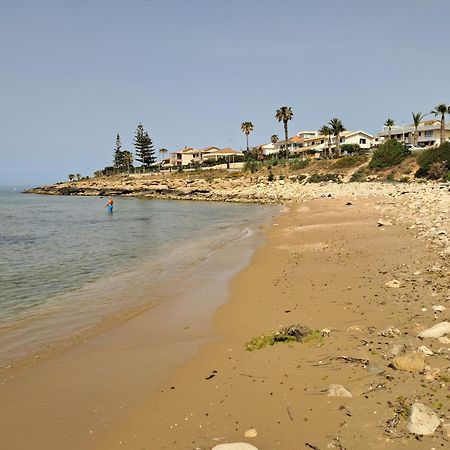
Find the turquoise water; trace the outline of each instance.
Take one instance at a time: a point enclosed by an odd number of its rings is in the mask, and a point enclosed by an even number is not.
[[[146,200],[127,198],[115,198],[114,214],[108,214],[105,209],[106,199],[93,197],[38,196],[3,190],[0,194],[0,329],[10,328],[12,323],[47,316],[69,315],[80,317],[84,310],[91,319],[97,303],[103,311],[115,310],[129,304],[111,306],[119,300],[112,293],[122,292],[120,299],[139,296],[140,301],[152,302],[163,284],[180,284],[189,271],[194,271],[197,264],[224,248],[231,242],[249,237],[269,216],[271,210],[264,206],[201,202]]]

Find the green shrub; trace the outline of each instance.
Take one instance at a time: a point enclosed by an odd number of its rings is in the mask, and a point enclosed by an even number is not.
[[[268,181],[271,182],[274,180],[274,175],[271,171],[268,176]]]
[[[426,150],[418,156],[417,161],[420,167],[414,176],[419,177],[426,177],[433,178],[436,174],[436,170],[437,166],[432,166],[433,164],[441,162],[445,162],[446,171],[450,171],[450,142],[446,142],[436,148],[431,148]],[[441,176],[445,178],[446,174],[444,170]],[[441,164],[442,169],[445,164]]]
[[[318,174],[320,173],[313,173],[306,182],[311,183],[316,183],[332,181],[333,182],[340,183],[341,181],[338,174],[332,173]]]
[[[341,150],[343,153],[354,154],[359,154],[364,153],[364,149],[361,148],[359,144],[345,144],[341,145]]]
[[[393,139],[391,139],[379,146],[374,152],[371,160],[369,164],[370,168],[382,169],[392,167],[401,163],[405,158],[411,154],[410,150],[406,148],[405,144],[397,141]]]
[[[251,160],[249,160],[245,162],[244,166],[244,170],[247,171],[251,171],[249,172],[254,173],[256,172],[260,169],[261,165],[262,164],[257,161]]]
[[[305,159],[296,158],[290,161],[289,162],[289,168],[292,170],[298,170],[306,168],[309,164],[309,160]]]
[[[334,168],[348,168],[363,164],[366,160],[364,156],[351,155],[353,156],[345,156],[335,161],[333,165]]]

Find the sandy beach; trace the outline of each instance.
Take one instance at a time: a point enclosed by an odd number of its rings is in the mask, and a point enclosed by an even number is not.
[[[229,299],[216,313],[212,329],[207,319],[167,320],[168,309],[156,315],[148,311],[114,327],[107,335],[95,337],[85,345],[32,365],[28,369],[3,380],[2,398],[16,407],[3,410],[1,422],[6,425],[2,438],[7,448],[19,450],[29,448],[33,434],[33,449],[195,449],[208,450],[221,443],[249,442],[260,450],[276,449],[325,448],[359,449],[442,448],[448,438],[443,424],[429,437],[407,432],[407,419],[413,402],[431,407],[443,423],[448,423],[449,345],[445,339],[418,339],[418,332],[446,320],[449,297],[449,266],[442,254],[443,229],[449,220],[428,212],[426,196],[354,196],[336,186],[331,197],[316,192],[317,199],[289,204],[266,231],[266,242],[255,254],[250,265],[233,278]],[[250,352],[244,346],[252,338],[295,324],[322,331],[323,337],[308,343],[281,343]],[[422,365],[413,371],[396,366],[394,354],[418,354]],[[346,387],[349,397],[329,397],[328,388],[335,383]],[[33,411],[38,395],[51,395],[51,407]],[[410,222],[421,215],[408,205],[420,203],[430,224]],[[169,364],[171,354],[182,354],[183,358]],[[157,384],[146,377],[158,371]],[[190,321],[202,324],[189,331]],[[154,339],[166,329],[163,341]],[[444,191],[443,202],[448,202],[448,194]]]

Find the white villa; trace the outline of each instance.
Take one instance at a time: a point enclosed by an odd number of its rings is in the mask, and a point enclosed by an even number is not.
[[[330,146],[332,151],[334,151],[336,147],[335,137],[331,136],[329,137],[321,134],[317,131],[302,131],[288,140],[288,149],[291,154],[297,154],[310,157],[321,158]],[[363,149],[368,150],[374,145],[374,136],[366,132],[360,130],[358,131],[345,131],[340,134],[340,144],[357,144]],[[275,154],[286,147],[286,140],[275,143]]]
[[[202,149],[196,149],[192,147],[186,147],[182,150],[176,151],[170,153],[170,166],[187,166],[192,163],[200,163],[209,160],[219,160],[220,158],[229,157],[231,161],[238,156],[243,156],[243,153],[237,151],[230,148],[221,148],[213,146]]]
[[[435,119],[433,120],[428,120],[420,122],[417,130],[418,134],[418,138],[417,142],[419,146],[424,147],[440,144],[440,129],[441,127],[440,120]],[[414,137],[415,127],[411,123],[410,125],[392,127],[390,133],[388,128],[385,126],[382,132],[378,133],[378,137],[385,140],[389,138],[389,133],[392,138],[402,142],[414,144]],[[450,141],[450,124],[445,124],[445,140]]]

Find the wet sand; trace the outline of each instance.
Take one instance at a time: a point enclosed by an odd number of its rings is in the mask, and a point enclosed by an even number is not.
[[[150,310],[116,327],[108,333],[13,375],[0,386],[2,442],[9,449],[47,449],[208,450],[220,442],[250,442],[261,450],[314,448],[333,448],[358,449],[410,449],[439,448],[445,444],[441,432],[418,440],[406,431],[403,419],[392,432],[386,432],[386,422],[394,416],[401,395],[410,403],[417,400],[430,406],[442,404],[440,414],[448,414],[448,387],[442,387],[437,380],[426,381],[422,375],[390,369],[389,353],[394,344],[417,347],[416,331],[446,318],[433,314],[431,307],[448,294],[448,276],[438,277],[429,268],[439,262],[434,252],[402,225],[377,227],[378,212],[374,209],[375,201],[352,199],[353,205],[346,206],[343,199],[321,199],[292,206],[277,219],[267,234],[267,243],[256,252],[250,265],[233,279],[229,301],[218,310],[212,329],[207,314],[185,322],[185,311],[177,309]],[[322,345],[280,344],[252,352],[245,351],[244,345],[250,338],[296,323],[315,329],[331,328]],[[353,398],[329,398],[325,392],[331,383],[341,383],[353,394]],[[371,374],[363,364],[345,362],[340,356],[366,359],[383,371],[377,375]],[[379,336],[379,332],[390,325],[402,330],[401,336],[394,338]],[[444,352],[432,357],[431,365],[445,370],[448,361]],[[395,278],[403,282],[399,289],[388,288],[385,283]],[[245,430],[254,427],[258,435],[252,439],[244,437]],[[225,286],[219,284],[209,290],[224,290]],[[177,331],[163,335],[168,329]]]

